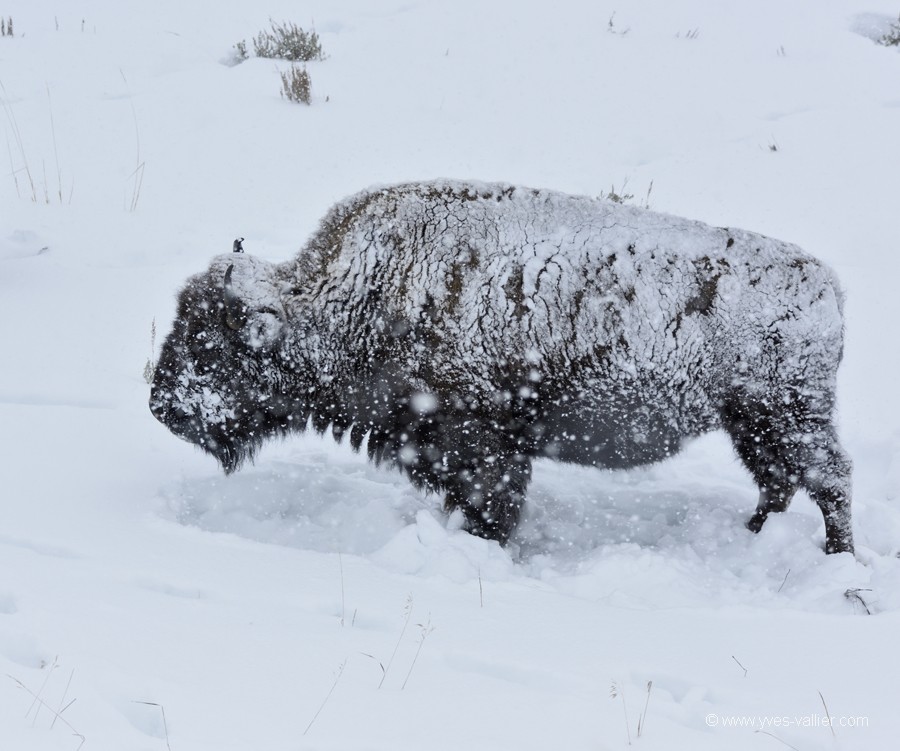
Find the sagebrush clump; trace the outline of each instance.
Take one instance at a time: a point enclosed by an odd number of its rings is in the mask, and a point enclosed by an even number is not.
[[[323,60],[325,56],[318,35],[315,31],[307,31],[292,22],[278,23],[270,19],[271,29],[262,31],[252,40],[255,55],[262,58],[283,59],[293,63]],[[311,104],[311,82],[309,74],[305,68],[298,68],[292,65],[289,71],[280,72],[282,83],[281,95],[290,101]],[[246,41],[242,40],[234,45],[231,64],[239,64],[248,58]]]
[[[270,20],[272,30],[260,32],[253,40],[254,51],[258,57],[283,59],[294,62],[304,62],[324,59],[324,55],[318,35],[315,31],[306,31],[292,22],[285,22],[280,24]]]
[[[885,46],[900,46],[900,16],[898,16],[898,20],[894,22],[886,34],[882,38],[878,40],[878,43]]]
[[[282,96],[293,102],[301,102],[309,105],[311,102],[311,83],[309,75],[305,68],[298,68],[293,64],[289,70],[280,72],[282,83]]]
[[[238,64],[248,59],[249,57],[246,46],[246,41],[242,40],[234,45],[233,60],[233,64]]]

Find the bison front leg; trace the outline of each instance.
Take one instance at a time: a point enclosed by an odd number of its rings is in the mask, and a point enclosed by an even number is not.
[[[757,534],[761,530],[769,514],[773,512],[782,512],[786,510],[797,489],[797,485],[788,481],[784,476],[787,470],[782,467],[778,473],[770,472],[769,477],[765,479],[760,489],[759,500],[756,510],[746,524],[747,528]]]
[[[482,435],[482,440],[466,448],[454,450],[456,461],[450,462],[453,467],[446,479],[445,509],[449,512],[459,508],[466,518],[466,528],[470,533],[505,545],[518,524],[525,499],[525,492],[530,476],[530,459],[513,451],[505,450],[494,441],[485,441]]]

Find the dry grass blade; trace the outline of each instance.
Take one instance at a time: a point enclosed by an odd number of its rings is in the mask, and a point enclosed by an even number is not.
[[[34,696],[34,700],[26,713],[26,718],[30,715],[33,710],[36,710],[32,723],[32,727],[37,719],[42,702],[41,697],[53,673],[58,666],[58,655],[49,666],[49,668],[39,690]]]
[[[871,611],[865,601],[860,594],[860,592],[866,592],[871,591],[870,589],[852,588],[846,590],[844,594],[845,597],[852,602],[857,602],[861,604],[867,615],[871,615]]]
[[[791,573],[791,569],[789,568],[786,573],[783,580],[776,593],[780,593],[782,590],[787,580],[790,573]]]
[[[417,624],[421,630],[419,644],[405,679],[401,687],[401,691],[405,689],[423,646],[426,638],[435,629],[431,624],[430,614],[424,624]]]
[[[71,671],[64,691],[59,703],[59,707],[50,726],[52,730],[58,718],[66,709],[74,703],[75,699],[64,705],[65,700],[71,685],[75,670],[74,667]]]
[[[647,686],[647,694],[643,711],[639,718],[637,729],[637,737],[640,738],[645,727],[646,717],[649,704],[650,695],[652,690],[652,681],[648,681]]]
[[[80,742],[76,750],[79,751],[86,741],[85,737],[74,728],[59,712],[49,705],[36,693],[17,678],[9,674],[6,675],[23,690],[33,697],[35,702],[49,710],[53,714],[55,718],[62,722],[72,733],[75,737],[79,738]]]
[[[171,751],[171,746],[170,744],[166,717],[164,708],[161,704],[154,702],[136,700],[134,703],[139,704],[158,707],[161,713],[166,744],[168,751]]]
[[[630,726],[627,713],[627,708],[624,695],[624,691],[620,689],[617,683],[613,682],[610,689],[610,698],[612,699],[621,698],[622,702],[628,745],[632,745],[632,741],[630,733]]]
[[[829,726],[831,730],[833,738],[837,736],[836,735],[833,725],[830,720],[831,716],[823,695],[820,690],[818,693],[820,697],[822,703],[825,710],[826,715],[829,719]]]
[[[61,171],[59,162],[58,149],[52,105],[52,100],[50,92],[49,83],[46,87],[47,92],[50,117],[51,131],[57,176],[57,194],[60,205],[63,203],[63,198],[61,180]]]
[[[133,213],[136,209],[139,201],[143,178],[145,164],[141,159],[141,146],[140,135],[136,111],[130,92],[128,97],[133,119],[135,133],[136,151],[135,168],[127,178],[133,181],[131,200],[129,206],[129,211]],[[120,73],[124,83],[128,87],[128,82],[123,70],[120,67]]]
[[[800,750],[788,743],[772,733],[764,730],[756,730],[753,732],[763,734],[773,738],[794,751],[798,751]]]
[[[410,620],[413,607],[413,599],[411,593],[407,598],[404,608],[404,622],[403,627],[386,666],[382,668],[383,672],[382,678],[377,688],[381,688],[391,667]]]
[[[306,735],[326,705],[335,689],[342,675],[347,662],[346,658],[340,666],[334,681],[332,685],[318,709],[313,717],[303,732],[304,737]]]
[[[37,203],[37,198],[36,187],[30,170],[20,130],[5,87],[0,80],[0,92],[3,96],[2,102],[5,113],[23,166],[17,170],[13,167],[11,158],[11,167],[14,177],[18,171],[24,171],[28,180],[31,191],[31,201]],[[18,182],[16,178],[17,192],[18,190]]]
[[[341,597],[341,610],[340,624],[343,629],[345,623],[345,597],[344,576],[342,560],[342,556],[339,551],[338,555],[340,575]]]

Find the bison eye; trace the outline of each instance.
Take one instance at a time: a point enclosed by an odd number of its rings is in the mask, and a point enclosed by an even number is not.
[[[239,331],[244,327],[246,320],[243,309],[240,309],[235,306],[236,310],[226,307],[225,316],[225,321],[227,326],[234,331]]]

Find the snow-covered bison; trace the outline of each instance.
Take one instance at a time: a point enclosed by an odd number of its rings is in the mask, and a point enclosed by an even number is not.
[[[190,278],[179,296],[177,315],[156,367],[149,408],[171,431],[214,455],[227,473],[236,470],[268,437],[312,427],[367,448],[370,458],[395,463],[420,487],[444,493],[446,509],[461,509],[470,532],[505,543],[517,524],[535,456],[611,469],[657,462],[677,452],[686,438],[723,428],[761,491],[758,507],[746,526],[758,532],[771,512],[785,510],[798,487],[805,489],[824,514],[826,552],[852,551],[849,460],[839,444],[834,423],[836,373],[842,353],[842,294],[831,270],[795,246],[737,229],[719,228],[602,200],[495,184],[438,181],[381,188],[360,193],[336,205],[295,259],[277,266],[238,252],[216,257],[206,272]]]

